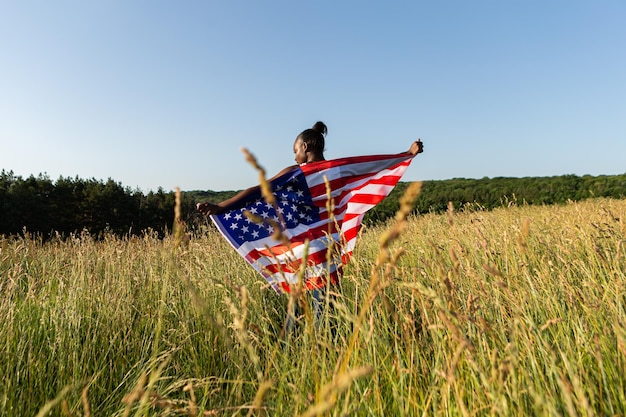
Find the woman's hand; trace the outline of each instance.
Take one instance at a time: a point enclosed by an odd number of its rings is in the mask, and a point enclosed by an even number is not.
[[[196,205],[196,209],[201,213],[204,215],[210,215],[219,214],[223,212],[224,208],[218,205],[206,202],[204,203],[199,203]]]
[[[422,144],[421,139],[418,138],[418,140],[413,142],[411,145],[409,151],[408,149],[408,153],[415,155],[423,152],[423,142]]]

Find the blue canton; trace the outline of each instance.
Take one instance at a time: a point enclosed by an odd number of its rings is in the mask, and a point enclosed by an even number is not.
[[[277,209],[262,199],[260,192],[249,200],[244,207],[226,212],[217,216],[223,231],[228,235],[232,242],[239,246],[246,242],[250,242],[269,237],[274,233],[274,227],[268,223],[255,223],[243,213],[247,211],[265,220],[271,219],[286,229],[296,228],[299,224],[310,225],[319,221],[319,212],[313,204],[303,173],[298,169],[278,178],[272,182],[272,188],[277,201]]]

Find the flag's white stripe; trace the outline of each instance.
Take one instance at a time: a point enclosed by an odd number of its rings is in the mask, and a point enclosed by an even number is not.
[[[260,258],[259,260],[250,262],[254,267],[265,276],[270,276],[279,277],[283,275],[296,277],[298,272],[288,272],[282,271],[271,273],[265,268],[271,266],[277,266],[276,260],[272,258]],[[313,265],[306,265],[306,276],[318,276],[329,270],[328,261],[324,261]],[[337,265],[341,264],[340,258],[337,256],[335,260],[331,260],[330,269],[331,272],[337,270]],[[285,263],[279,261],[286,259],[282,256],[277,256],[278,260],[282,266]],[[303,259],[304,255],[303,250],[297,259]],[[322,248],[321,250],[326,250],[326,248]]]
[[[346,210],[346,214],[353,214],[351,215],[358,214],[363,215],[369,209],[375,206],[374,204],[358,203],[350,203],[348,206],[348,210]],[[352,224],[357,221],[358,217],[353,217],[352,219],[344,220],[342,226],[342,230],[352,227],[357,226]]]
[[[283,263],[290,262],[296,259],[301,259],[304,255],[305,244],[297,244],[295,245],[289,245],[291,250],[281,254],[263,257],[253,262],[260,262],[264,267],[274,263],[276,258]],[[338,242],[339,240],[339,233],[330,234],[330,241],[327,236],[323,236],[313,241],[309,242],[308,252],[309,256],[326,249],[330,244],[331,240]],[[266,250],[265,245],[259,245],[257,241],[244,244],[237,249],[240,254],[247,258],[252,251],[259,250]],[[272,239],[272,244],[266,245],[271,248],[279,243],[276,240]]]
[[[358,229],[364,216],[364,214],[359,214],[351,219],[344,222],[341,227],[341,232],[344,236],[349,230],[356,228]]]
[[[334,196],[343,193],[346,189],[355,191],[346,193],[344,197],[339,201],[335,201],[335,208],[338,209],[342,208],[346,203],[356,195],[367,194],[387,196],[393,189],[396,185],[378,184],[373,184],[365,185],[362,189],[354,190],[354,189],[370,182],[374,179],[378,180],[389,174],[381,173],[381,174],[358,181],[336,189],[331,194]],[[327,195],[321,195],[312,199],[315,201],[327,201]],[[327,212],[324,204],[324,208],[320,208],[320,214]],[[401,176],[403,172],[396,175]]]
[[[299,223],[296,227],[286,229],[282,232],[289,238],[303,234],[314,228],[316,228],[327,224],[327,220],[322,220],[308,225]],[[251,245],[255,247],[264,247],[265,245],[272,246],[276,245],[277,240],[270,235],[264,238],[244,242],[241,246],[247,245]],[[212,219],[224,236],[228,236],[229,234],[233,234],[231,230],[226,231],[229,233],[224,233],[222,225],[211,216]],[[235,242],[231,242],[231,244],[236,250],[240,247]],[[257,227],[257,225],[255,224],[249,227]],[[264,223],[264,225],[269,225],[268,223]]]
[[[351,253],[354,249],[356,244],[356,238],[352,239],[351,239],[345,243],[342,249],[342,254],[347,254]]]
[[[346,195],[336,206],[343,206],[349,204],[353,204],[350,200],[354,199],[355,196],[359,196],[370,195],[378,197],[384,197],[388,195],[394,187],[390,185],[367,185],[360,190],[346,194]],[[365,210],[368,210],[375,205],[367,204],[367,208],[364,207]],[[360,203],[357,207],[361,207]],[[354,209],[349,211],[354,212]]]
[[[274,282],[277,283],[286,282],[290,284],[294,284],[298,283],[298,272],[280,272],[269,274],[265,271],[261,269],[257,269],[257,271],[267,278],[270,283]],[[338,270],[340,263],[332,263],[329,265],[326,263],[308,267],[305,274],[305,279],[312,277],[326,276]]]
[[[335,189],[331,189],[331,197],[333,198],[342,193],[347,189],[349,190],[357,188],[362,186],[362,185],[375,180],[379,180],[387,176],[396,176],[401,177],[406,170],[406,166],[401,166],[393,169],[386,169],[375,175],[369,177],[363,178],[357,181],[349,183],[341,187]],[[327,194],[320,194],[322,195],[312,197],[313,201],[318,201],[322,200],[324,201],[328,198]],[[312,185],[308,182],[308,178],[313,176],[318,174],[317,173],[307,177],[307,182],[310,188]],[[322,176],[322,184],[324,182]],[[331,181],[330,177],[328,181]],[[374,184],[375,187],[378,184]]]
[[[328,177],[328,181],[332,181],[337,179],[368,174],[373,174],[383,172],[392,172],[395,165],[399,164],[407,160],[407,156],[401,156],[391,159],[383,159],[374,161],[353,163],[336,167],[330,167],[321,171],[308,174],[305,175],[306,180],[309,187],[319,186],[325,183],[324,176]],[[386,167],[381,172],[381,164]],[[402,168],[406,169],[406,165],[401,165]]]
[[[291,285],[299,284],[299,278],[297,273],[277,273],[269,275],[264,274],[269,283],[276,289],[277,285],[283,282],[286,282]],[[306,275],[311,276],[323,276],[334,273],[338,270],[338,265],[334,264],[329,265],[320,265],[315,267],[308,270]],[[305,281],[307,278],[305,275]]]
[[[361,195],[368,194],[378,196],[386,196],[393,190],[394,186],[388,185],[377,185],[367,185],[360,190],[346,194],[342,200],[336,203],[335,210],[342,210],[342,212],[337,216],[337,220],[343,220],[343,216],[347,213],[355,213],[364,212],[374,207],[374,204],[360,203],[352,203],[349,201],[357,195]],[[344,211],[343,209],[349,204],[348,208]]]
[[[330,167],[318,172],[306,175],[307,183],[315,185],[319,185],[324,183],[324,175],[331,181],[340,178],[370,174],[374,174],[381,171],[381,165],[386,166],[383,169],[387,170],[406,161],[408,157],[404,156],[398,156],[398,157],[386,159],[381,159],[373,161],[357,162],[335,167]]]
[[[235,249],[243,253],[247,253],[254,249],[263,248],[266,246],[273,247],[279,243],[281,243],[271,236],[270,236],[256,240],[247,241],[239,246],[231,243]],[[288,229],[284,232],[289,239],[303,234],[312,229],[323,226],[328,224],[328,220],[321,220],[308,226],[304,225],[300,225],[296,228]]]
[[[263,257],[257,260],[249,255],[255,251],[276,248],[282,244],[270,236],[254,241],[246,242],[239,246],[228,236],[238,236],[229,230],[212,216],[213,221],[232,246],[262,274],[276,291],[283,292],[280,283],[285,282],[292,284],[298,283],[298,272],[281,272],[271,273],[265,268],[279,269],[281,265],[286,266],[297,260],[302,260],[306,249],[310,257],[317,257],[315,266],[306,266],[305,280],[337,272],[342,264],[340,260],[334,259],[329,263],[324,255],[328,248],[328,239],[333,239],[341,244],[341,254],[350,255],[355,246],[360,225],[365,212],[375,206],[367,201],[376,201],[388,195],[394,187],[383,183],[389,178],[394,183],[402,176],[411,160],[411,155],[376,155],[375,160],[359,162],[359,158],[350,158],[337,162],[347,164],[338,166],[331,166],[320,172],[307,173],[303,171],[307,185],[319,194],[311,197],[321,207],[315,207],[322,218],[328,216],[325,204],[328,195],[321,190],[325,190],[325,177],[332,182],[336,180],[338,184],[347,183],[331,190],[331,198],[339,200],[338,196],[342,195],[341,201],[334,201],[336,214],[334,218],[340,226],[342,233],[334,233],[331,237],[325,236],[314,240],[307,246],[301,243],[292,245],[291,250],[279,255]],[[301,235],[305,236],[312,228],[323,230],[329,223],[330,219],[325,219],[310,225],[299,225],[283,232],[291,240],[294,236]],[[344,232],[352,236],[347,242],[341,242],[340,238],[345,238]],[[356,215],[344,223],[344,215]],[[352,202],[355,198],[366,202],[358,203]],[[383,184],[371,184],[372,180]],[[362,176],[366,178],[355,179]]]

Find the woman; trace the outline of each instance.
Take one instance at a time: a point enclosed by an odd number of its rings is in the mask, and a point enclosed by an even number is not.
[[[209,216],[230,244],[268,281],[277,292],[291,292],[295,288],[305,288],[312,297],[314,315],[318,324],[325,303],[328,284],[338,284],[343,264],[349,260],[364,213],[386,197],[401,177],[415,155],[423,152],[423,144],[419,139],[412,143],[408,151],[399,154],[344,158],[328,161],[324,158],[325,138],[328,130],[323,122],[317,121],[311,129],[306,129],[297,136],[293,144],[296,165],[285,168],[269,181],[277,201],[270,203],[262,200],[260,186],[251,187],[218,204],[200,203],[196,208],[202,213]],[[274,233],[278,227],[283,240],[276,239]],[[293,319],[289,319],[287,327],[293,326]]]
[[[302,131],[296,138],[293,145],[293,151],[295,155],[295,160],[298,165],[288,167],[279,172],[276,176],[269,180],[270,182],[301,165],[326,160],[323,154],[325,147],[325,137],[328,131],[327,127],[323,122],[319,121],[314,124],[312,128]],[[233,197],[218,204],[214,204],[207,202],[197,204],[197,210],[206,215],[212,215],[219,214],[234,208],[238,208],[240,203],[244,202],[251,195],[259,191],[260,186],[254,186],[237,194]],[[423,145],[420,139],[412,143],[407,153],[415,155],[423,152]]]

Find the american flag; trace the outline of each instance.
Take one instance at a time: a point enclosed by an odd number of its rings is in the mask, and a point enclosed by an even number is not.
[[[276,201],[273,205],[264,200],[260,191],[235,208],[223,213],[210,216],[215,225],[230,243],[269,283],[277,292],[290,291],[291,286],[302,282],[307,289],[320,288],[329,281],[337,283],[342,268],[350,259],[364,214],[386,197],[401,178],[415,155],[407,153],[380,155],[353,157],[303,164],[270,182]],[[279,227],[286,239],[278,240],[273,236]],[[327,181],[330,191],[330,201],[327,189]]]

